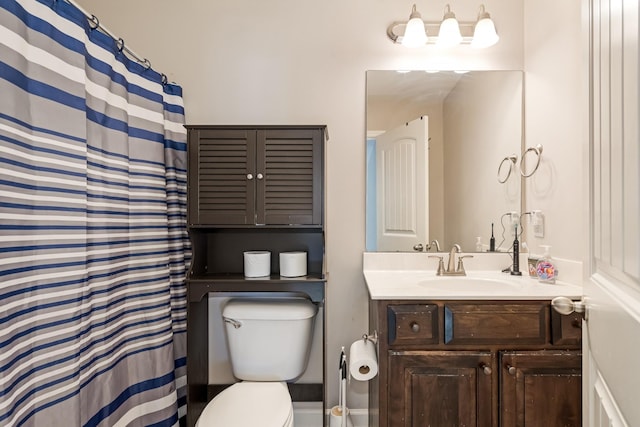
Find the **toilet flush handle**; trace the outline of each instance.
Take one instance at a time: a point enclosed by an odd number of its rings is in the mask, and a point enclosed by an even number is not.
[[[224,322],[228,323],[234,326],[234,328],[238,329],[239,328],[243,325],[242,324],[240,321],[233,319],[224,317]]]

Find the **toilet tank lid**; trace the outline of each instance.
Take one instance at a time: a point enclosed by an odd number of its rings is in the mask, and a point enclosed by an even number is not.
[[[262,298],[258,299],[248,298],[231,299],[224,307],[222,313],[224,317],[231,318],[238,320],[299,320],[311,318],[317,313],[317,306],[309,300],[304,298]]]

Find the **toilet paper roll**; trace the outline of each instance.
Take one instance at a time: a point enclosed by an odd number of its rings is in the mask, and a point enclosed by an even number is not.
[[[374,378],[378,372],[378,368],[375,344],[367,340],[361,339],[351,344],[350,351],[350,360],[349,367],[351,376],[355,379],[361,381],[368,381]]]
[[[270,251],[246,251],[244,254],[244,274],[246,278],[270,276],[271,256]]]
[[[284,277],[299,277],[307,275],[307,252],[296,251],[294,252],[283,252],[279,254],[280,270],[280,275]]]

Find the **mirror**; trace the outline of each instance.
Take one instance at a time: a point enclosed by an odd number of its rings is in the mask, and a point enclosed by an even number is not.
[[[448,251],[457,242],[464,252],[488,251],[493,226],[496,251],[508,251],[512,247],[514,228],[511,220],[518,220],[522,205],[521,178],[519,162],[523,147],[523,71],[473,71],[462,73],[450,71],[431,72],[419,71],[404,72],[372,70],[366,73],[366,157],[367,161],[366,251],[403,251],[426,250],[433,240],[439,241],[442,251]]]

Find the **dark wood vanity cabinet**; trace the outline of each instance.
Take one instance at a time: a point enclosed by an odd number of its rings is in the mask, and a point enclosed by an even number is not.
[[[582,409],[580,400],[582,383],[581,372],[581,354],[576,351],[549,351],[521,351],[505,352],[501,354],[500,397],[500,414],[501,426],[524,426],[528,427],[547,426],[581,426],[581,413]]]
[[[231,126],[187,126],[189,134],[189,151],[188,222],[192,225],[242,226],[249,225],[321,225],[323,208],[323,146],[325,135],[325,126],[273,126],[253,127]]]
[[[370,383],[370,427],[468,426],[581,426],[581,322],[578,316],[561,316],[551,310],[549,302],[543,301],[403,301],[371,300],[370,305],[370,328],[378,332],[379,376]]]
[[[390,426],[471,426],[475,425],[488,426],[491,422],[491,407],[492,385],[491,376],[484,372],[492,365],[492,354],[488,352],[424,351],[390,351],[388,355],[388,418]]]
[[[324,268],[324,160],[325,126],[207,126],[188,126],[188,201],[187,208],[188,228],[192,249],[192,257],[187,282],[187,427],[193,427],[206,404],[229,384],[209,384],[209,324],[212,320],[207,296],[211,294],[224,295],[254,295],[258,293],[285,292],[305,295],[324,308],[326,279]],[[266,250],[271,252],[271,275],[267,277],[246,279],[244,275],[243,251]],[[307,253],[307,276],[290,278],[280,276],[278,254],[288,251],[303,251]],[[293,401],[324,401],[325,387],[323,382],[316,384],[288,384]]]

